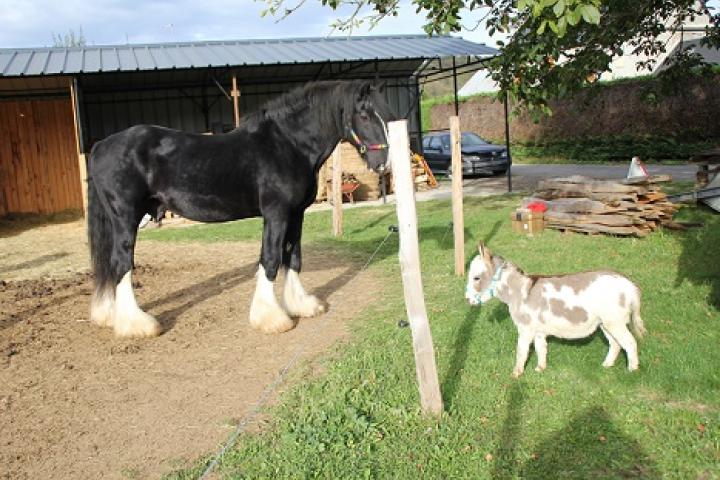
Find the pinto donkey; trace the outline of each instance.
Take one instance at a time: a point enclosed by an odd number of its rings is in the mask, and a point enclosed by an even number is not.
[[[538,361],[535,371],[542,372],[546,367],[547,348],[546,337],[551,336],[568,339],[584,338],[595,332],[599,325],[609,342],[609,351],[602,365],[607,368],[613,366],[621,349],[626,351],[629,371],[637,370],[639,366],[636,340],[627,328],[631,321],[638,338],[646,332],[639,312],[641,295],[639,288],[627,278],[617,273],[606,271],[596,271],[554,276],[539,276],[527,275],[515,265],[492,253],[480,242],[478,248],[480,253],[472,261],[469,269],[466,293],[466,299],[473,305],[480,305],[495,297],[508,305],[511,317],[518,330],[518,337],[515,367],[512,374],[516,378],[522,375],[529,351],[530,344],[534,343]]]
[[[94,145],[88,163],[88,226],[95,285],[91,306],[91,320],[98,325],[112,326],[118,336],[132,337],[155,336],[162,332],[156,319],[139,308],[132,289],[131,276],[138,223],[146,213],[159,217],[167,209],[189,219],[207,222],[220,222],[258,216],[264,219],[262,244],[256,287],[249,314],[251,326],[266,333],[284,332],[294,327],[293,317],[310,317],[323,312],[325,307],[315,296],[307,294],[298,278],[301,268],[301,239],[304,211],[316,198],[318,172],[339,141],[345,139],[355,146],[371,169],[383,169],[387,160],[387,136],[385,122],[394,119],[381,89],[366,81],[333,81],[308,84],[270,102],[259,111],[246,117],[237,129],[225,134],[210,136],[186,133],[158,126],[138,125],[110,136]],[[273,286],[281,266],[287,270],[281,303],[275,297]]]

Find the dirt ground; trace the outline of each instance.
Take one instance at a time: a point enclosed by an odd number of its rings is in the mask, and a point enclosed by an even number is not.
[[[69,478],[153,478],[193,463],[202,455],[214,453],[244,416],[253,409],[260,396],[299,348],[304,352],[301,358],[310,360],[348,333],[347,323],[363,306],[363,300],[352,292],[363,291],[369,296],[378,289],[370,275],[343,261],[305,246],[303,280],[307,289],[330,303],[330,312],[321,318],[301,320],[292,332],[268,337],[249,328],[247,318],[259,250],[256,244],[183,244],[142,241],[138,243],[134,279],[139,304],[160,320],[166,332],[156,339],[117,340],[110,331],[87,322],[91,288],[85,230],[81,221],[28,228],[0,228],[0,458],[0,479]]]

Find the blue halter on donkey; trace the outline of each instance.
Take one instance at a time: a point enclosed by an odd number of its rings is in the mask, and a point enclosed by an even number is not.
[[[339,141],[345,139],[354,145],[371,169],[383,169],[387,159],[387,135],[384,122],[394,119],[381,90],[366,81],[313,82],[270,102],[262,109],[244,119],[238,128],[225,134],[211,136],[185,133],[157,126],[139,125],[112,135],[94,145],[88,161],[88,226],[95,285],[91,308],[91,320],[100,325],[112,326],[119,336],[152,336],[161,333],[159,322],[138,308],[132,288],[131,275],[138,224],[145,214],[157,215],[168,209],[188,219],[206,222],[219,222],[259,216],[264,220],[262,244],[256,291],[251,304],[250,319],[252,326],[266,333],[282,332],[294,327],[291,317],[312,316],[324,311],[324,305],[315,297],[306,293],[300,282],[302,225],[305,209],[315,201],[318,172]],[[281,267],[287,270],[282,300],[278,302],[273,291],[273,284]]]

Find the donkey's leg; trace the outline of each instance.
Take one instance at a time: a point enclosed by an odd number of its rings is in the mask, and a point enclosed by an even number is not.
[[[638,357],[637,344],[635,339],[628,329],[627,325],[624,323],[619,323],[617,324],[605,324],[605,326],[614,338],[625,351],[627,356],[628,366],[628,371],[636,371],[639,367],[639,361]]]
[[[299,274],[301,270],[301,241],[303,217],[303,211],[291,218],[286,236],[286,248],[283,252],[283,264],[286,269],[286,274],[282,300],[283,307],[291,316],[306,317],[312,317],[325,311],[325,305],[316,297],[307,293],[301,284]]]
[[[606,357],[601,366],[608,368],[613,366],[621,350],[620,345],[604,326],[600,326],[603,332],[608,341],[609,345],[609,349]]]
[[[517,343],[516,362],[512,375],[515,379],[523,374],[525,365],[529,352],[529,348],[533,340],[533,334],[519,330],[519,334]]]
[[[257,283],[255,293],[251,304],[249,320],[252,327],[266,333],[280,333],[294,328],[294,323],[278,303],[274,291],[274,284],[282,259],[282,252],[287,226],[287,217],[274,214],[268,214],[265,218],[262,249],[259,269],[257,273]]]
[[[534,341],[534,346],[538,359],[537,367],[535,369],[536,372],[541,372],[546,369],[547,347],[546,335],[542,334],[536,334]]]
[[[156,336],[161,333],[161,327],[155,318],[141,310],[137,304],[133,290],[131,277],[132,273],[133,259],[138,223],[143,214],[136,212],[133,207],[128,206],[127,211],[119,212],[113,223],[114,242],[112,256],[113,273],[116,283],[113,325],[116,335],[123,337],[147,337]]]

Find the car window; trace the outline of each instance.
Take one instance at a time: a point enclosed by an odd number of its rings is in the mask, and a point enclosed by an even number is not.
[[[449,135],[445,135],[441,137],[443,146],[448,149],[450,148],[450,137]]]
[[[485,145],[489,143],[480,137],[473,133],[469,132],[463,132],[461,135],[461,144],[465,146],[476,145]]]
[[[430,148],[439,150],[441,147],[441,142],[440,137],[432,137],[430,144]]]
[[[429,148],[431,137],[424,137],[422,141],[423,150]]]

